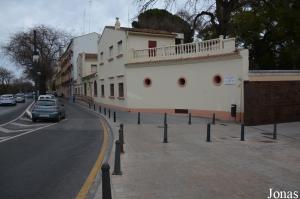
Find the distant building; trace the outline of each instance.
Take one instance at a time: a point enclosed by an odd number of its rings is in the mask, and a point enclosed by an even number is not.
[[[88,34],[72,38],[67,48],[60,58],[59,62],[60,68],[59,73],[61,74],[56,74],[57,78],[60,78],[60,84],[56,85],[57,91],[58,91],[58,95],[63,95],[64,97],[68,97],[73,95],[74,93],[75,85],[77,85],[78,78],[77,63],[77,58],[79,54],[79,53],[83,52],[88,53],[97,53],[97,42],[99,35],[100,34],[94,33],[90,33]]]

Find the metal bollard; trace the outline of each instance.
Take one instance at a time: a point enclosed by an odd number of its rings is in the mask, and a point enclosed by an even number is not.
[[[101,106],[99,106],[99,113],[101,113]]]
[[[140,112],[138,112],[138,125],[140,125]]]
[[[120,130],[121,128],[123,132],[124,129],[124,125],[122,124],[120,124]]]
[[[115,124],[116,120],[116,112],[114,110],[113,115],[113,121]]]
[[[113,175],[122,175],[121,168],[120,150],[120,142],[118,139],[115,143],[115,159],[114,170],[112,174]]]
[[[244,124],[241,124],[241,141],[245,141],[244,130]]]
[[[191,125],[191,113],[189,113],[188,118],[188,124]]]
[[[108,163],[104,163],[101,167],[102,173],[102,199],[112,199],[111,192],[110,174],[110,167]]]
[[[94,103],[94,110],[96,110],[96,105]]]
[[[206,141],[209,142],[211,142],[210,127],[210,123],[208,123],[207,126],[207,137]]]
[[[215,113],[213,113],[212,122],[212,124],[215,124]]]
[[[167,124],[167,113],[164,113],[164,124]]]
[[[163,143],[168,143],[168,135],[167,128],[168,130],[168,125],[166,122],[164,125],[164,136]]]
[[[275,139],[276,141],[277,137],[277,125],[278,124],[274,123],[273,137],[273,139]]]
[[[123,131],[120,127],[119,131],[119,135],[120,147],[120,152],[123,153],[124,153],[124,146],[123,148],[124,140],[124,136]]]
[[[104,108],[104,115],[106,115],[106,108]]]
[[[111,112],[109,108],[108,110],[108,116],[110,119],[111,116]]]

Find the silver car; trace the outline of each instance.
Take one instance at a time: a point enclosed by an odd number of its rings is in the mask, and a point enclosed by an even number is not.
[[[1,96],[0,99],[0,105],[16,105],[16,100],[12,94],[5,94]]]
[[[25,103],[25,95],[22,93],[18,93],[14,96],[16,97],[16,102],[19,103]]]

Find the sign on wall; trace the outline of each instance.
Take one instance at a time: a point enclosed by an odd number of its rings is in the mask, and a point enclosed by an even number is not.
[[[224,85],[235,85],[236,83],[236,78],[233,76],[225,76],[224,79]]]

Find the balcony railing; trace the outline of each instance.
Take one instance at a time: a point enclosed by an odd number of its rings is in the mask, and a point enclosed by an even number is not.
[[[132,50],[129,54],[129,63],[147,62],[152,61],[168,60],[177,59],[181,59],[195,57],[207,56],[224,54],[234,52],[235,50],[235,38],[223,39],[222,35],[220,38],[216,39],[209,40],[184,44],[169,46],[155,48],[151,48],[139,50]]]

